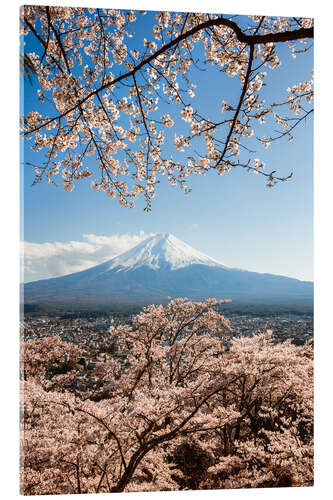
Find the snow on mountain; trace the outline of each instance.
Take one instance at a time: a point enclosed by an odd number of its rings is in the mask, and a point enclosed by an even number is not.
[[[179,269],[188,266],[198,264],[214,267],[221,267],[228,268],[225,265],[197,250],[193,248],[173,235],[168,233],[159,233],[147,239],[128,251],[110,260],[106,266],[105,272],[116,268],[119,271],[132,271],[141,267],[146,266],[152,269],[159,269],[167,267],[172,270]]]
[[[49,303],[74,304],[104,304],[109,303],[124,304],[160,302],[171,297],[186,297],[196,299],[211,297],[231,299],[234,303],[238,300],[252,304],[252,300],[289,302],[311,303],[313,296],[313,284],[282,276],[252,272],[229,267],[191,247],[171,234],[161,233],[148,238],[130,250],[103,263],[85,270],[60,277],[28,283],[24,285],[24,304]]]

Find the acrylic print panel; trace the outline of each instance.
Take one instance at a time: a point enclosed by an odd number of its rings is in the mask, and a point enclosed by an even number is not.
[[[313,486],[313,278],[312,274],[313,20],[307,17],[129,10],[100,7],[26,6],[21,9],[21,61],[24,216],[21,359],[22,412],[21,492],[26,495],[201,490],[224,490]]]

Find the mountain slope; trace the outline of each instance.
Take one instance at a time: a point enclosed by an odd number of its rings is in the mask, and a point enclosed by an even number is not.
[[[164,301],[169,297],[185,296],[189,298],[198,299],[209,297],[226,298],[245,301],[260,300],[264,302],[292,300],[310,302],[313,295],[313,283],[301,281],[287,277],[246,271],[229,267],[194,249],[174,236],[162,233],[149,238],[128,251],[104,263],[86,270],[61,277],[33,282],[24,285],[24,300],[25,304],[42,303],[106,303],[110,302],[127,303],[142,303],[156,301]]]
[[[167,233],[161,233],[147,239],[132,249],[114,258],[106,264],[108,270],[114,269],[132,271],[144,266],[154,269],[168,268],[172,270],[179,269],[191,265],[203,265],[217,267],[226,267],[224,265],[191,247],[171,234]]]

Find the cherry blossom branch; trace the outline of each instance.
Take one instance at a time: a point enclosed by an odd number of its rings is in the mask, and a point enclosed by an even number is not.
[[[149,157],[150,145],[152,145],[152,143],[150,133],[147,126],[145,114],[142,105],[142,103],[139,89],[138,88],[136,78],[134,73],[133,75],[133,79],[139,104],[141,114],[144,126],[148,137],[147,152],[147,165],[146,167],[147,171],[146,173],[148,179],[149,175]]]
[[[69,74],[71,74],[71,70],[69,65],[66,53],[64,48],[59,34],[55,28],[51,20],[50,21],[50,25],[54,33],[59,47],[61,51],[62,56],[63,56],[68,73]]]
[[[159,13],[155,15],[159,25],[153,27],[153,36],[161,42],[145,40],[142,52],[130,48],[124,41],[125,36],[130,37],[129,23],[136,21],[136,13],[116,11],[108,12],[96,10],[85,15],[85,10],[68,9],[62,20],[60,9],[50,7],[42,9],[27,7],[23,10],[25,16],[24,33],[31,32],[41,44],[48,63],[43,65],[36,53],[31,54],[41,88],[37,90],[39,101],[44,102],[51,91],[57,117],[43,116],[37,111],[28,112],[23,122],[22,135],[29,138],[35,134],[32,150],[37,152],[47,148],[51,150],[43,170],[47,174],[46,182],[53,182],[53,176],[58,174],[62,162],[64,189],[72,191],[75,181],[91,176],[92,172],[82,164],[88,154],[97,156],[99,176],[90,183],[93,189],[100,189],[112,198],[117,197],[120,204],[132,207],[138,195],[144,195],[149,211],[159,175],[167,174],[169,184],[182,188],[188,195],[187,177],[200,173],[204,174],[214,168],[221,174],[243,163],[231,161],[241,153],[255,153],[243,143],[255,133],[253,122],[265,123],[267,113],[273,113],[273,105],[266,107],[259,94],[266,72],[259,72],[263,65],[269,63],[272,71],[281,65],[275,50],[275,42],[268,43],[267,35],[277,35],[277,23],[268,17],[255,17],[255,25],[250,24],[242,30],[232,18],[215,17],[204,15]],[[222,113],[226,112],[226,120],[212,122],[186,102],[185,96],[195,97],[195,85],[190,82],[190,69],[195,62],[193,57],[195,44],[202,45],[206,60],[229,76],[238,75],[241,82],[240,96],[234,108],[222,100]],[[191,146],[193,151],[183,165],[169,157],[162,158],[167,129],[173,127],[176,121],[168,114],[157,116],[159,98],[170,105],[175,104],[182,105],[181,118],[190,124],[189,134],[174,134],[173,144],[179,153]],[[285,104],[296,114],[305,110],[300,100],[305,91],[309,93],[304,97],[309,103],[312,98],[312,80],[293,86]],[[311,26],[311,20],[301,20],[297,24],[285,18],[278,22],[280,33],[292,33],[291,38],[299,39],[306,29],[299,26]],[[51,165],[51,157],[89,142],[89,147],[80,155],[67,152],[64,159]],[[126,68],[124,74],[106,75],[106,66],[111,56],[119,67]],[[284,126],[287,119],[291,131],[302,119],[284,118],[276,116],[276,121]],[[85,65],[81,74],[77,74],[73,63],[82,64],[85,57],[90,58],[93,66]],[[246,168],[258,173],[259,160],[255,160],[253,169],[247,162]],[[206,143],[206,153],[196,148],[196,141]],[[273,185],[279,179],[272,174],[263,173]],[[79,35],[69,35],[82,29],[82,41],[78,43]],[[121,99],[116,93],[124,86],[125,95]],[[269,139],[256,137],[267,148]],[[61,117],[67,117],[67,124],[60,128]],[[41,36],[37,31],[38,16],[40,16]],[[46,132],[57,126],[57,134]],[[130,176],[128,181],[119,179],[121,175]],[[122,125],[127,118],[129,125]],[[39,132],[46,129],[45,136]],[[289,134],[285,128],[282,135]],[[259,61],[255,68],[254,60]]]
[[[41,62],[42,62],[44,58],[47,53],[48,48],[49,44],[50,36],[50,31],[51,23],[50,10],[48,6],[47,5],[46,9],[48,24],[48,32],[47,39],[44,50],[41,60]]]
[[[171,431],[157,437],[153,438],[149,441],[143,441],[140,448],[134,453],[128,463],[128,465],[118,483],[112,488],[112,492],[122,492],[132,477],[139,464],[147,453],[158,445],[171,440],[177,435],[196,414],[203,405],[212,397],[229,384],[224,382],[221,386],[219,386],[210,392],[200,401],[189,415],[176,427]],[[240,377],[238,376],[228,383],[232,383]]]
[[[296,120],[296,123],[289,127],[282,133],[274,137],[269,137],[268,141],[258,138],[260,141],[265,142],[272,142],[286,136],[286,135],[290,135],[290,132],[294,129],[314,111],[312,108],[311,110],[307,111],[302,117],[298,118],[293,118],[293,120]],[[289,117],[288,121],[292,119],[290,118]]]
[[[39,35],[32,24],[31,24],[29,20],[25,18],[25,21],[27,25],[31,30],[34,35],[40,42],[44,48],[44,51],[46,47],[46,43]],[[61,72],[63,73],[63,69],[57,60],[53,55],[49,55],[51,59]],[[55,117],[52,121],[56,120],[59,117]],[[44,124],[47,125],[47,123]]]
[[[135,67],[130,71],[119,76],[113,80],[101,86],[97,89],[89,93],[76,104],[57,117],[53,118],[38,126],[24,133],[24,135],[30,134],[51,123],[58,118],[65,116],[76,109],[78,105],[81,105],[89,99],[101,91],[111,87],[125,79],[132,77],[142,68],[175,45],[188,38],[199,31],[211,26],[226,26],[232,29],[235,33],[238,40],[249,45],[253,48],[255,44],[262,43],[282,42],[306,38],[313,38],[313,28],[302,28],[298,30],[279,33],[275,33],[263,35],[245,35],[235,22],[224,18],[219,18],[214,20],[209,20],[200,24],[175,38],[175,39],[166,44],[149,57],[143,60]],[[39,36],[30,22],[27,19],[26,22],[35,35],[41,42],[44,46],[45,42]]]
[[[254,45],[250,45],[249,58],[246,75],[245,77],[243,86],[241,94],[235,114],[225,143],[224,149],[216,164],[215,165],[215,169],[223,160],[226,152],[229,145],[229,142],[232,136],[237,119],[247,90],[249,80],[251,73],[254,54]],[[263,17],[257,29],[258,30],[263,20]]]
[[[121,444],[119,439],[115,433],[115,432],[111,430],[109,426],[106,424],[104,420],[90,412],[79,407],[75,407],[74,409],[79,412],[86,414],[90,416],[100,423],[100,424],[106,428],[109,433],[110,437],[114,438],[117,444],[118,448],[121,457],[121,461],[126,469],[126,462],[123,453]]]

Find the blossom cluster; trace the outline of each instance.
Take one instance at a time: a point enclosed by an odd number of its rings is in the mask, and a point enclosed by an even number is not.
[[[104,361],[99,369],[107,394],[96,399],[96,392],[75,393],[67,388],[68,376],[60,375],[59,358],[65,354],[77,356],[77,348],[52,337],[24,344],[24,371],[22,384],[23,492],[27,494],[53,494],[194,489],[216,489],[291,486],[311,486],[313,481],[313,356],[311,344],[296,347],[290,340],[274,345],[272,332],[259,333],[251,337],[230,337],[230,323],[219,311],[225,301],[211,299],[201,303],[178,298],[165,305],[152,305],[147,307],[128,324],[113,325],[110,329],[110,343],[115,337],[121,349],[121,356]],[[53,368],[52,384],[46,384],[44,374]]]
[[[29,111],[22,120],[22,132],[33,152],[45,152],[45,162],[40,166],[34,182],[55,182],[59,173],[55,161],[64,167],[63,184],[66,191],[72,191],[77,181],[94,176],[90,184],[126,206],[132,207],[138,195],[142,195],[149,201],[154,195],[158,176],[170,168],[170,154],[164,144],[173,144],[176,160],[173,165],[180,163],[189,175],[205,173],[208,165],[220,174],[238,166],[247,168],[249,159],[240,161],[241,151],[251,151],[249,140],[254,141],[256,125],[266,123],[271,115],[282,128],[280,136],[288,135],[311,112],[305,105],[311,106],[313,80],[292,86],[284,103],[266,103],[261,94],[267,73],[281,66],[277,48],[278,42],[269,41],[252,46],[241,41],[237,33],[240,26],[233,17],[192,13],[156,12],[152,31],[142,41],[136,34],[136,28],[145,12],[61,7],[24,6],[21,10],[21,32],[24,37],[35,40],[36,51],[26,54],[38,80],[37,96],[41,111]],[[223,120],[209,116],[204,109],[198,109],[196,97],[202,98],[200,87],[194,81],[193,69],[199,65],[207,70],[207,80],[219,81],[221,74],[234,79],[241,90],[239,103],[226,102],[227,97],[222,100]],[[243,32],[267,37],[312,28],[312,20],[300,18],[250,17]],[[183,177],[173,167],[169,180],[189,192]],[[302,42],[300,52],[310,50],[304,39],[296,40],[291,36],[290,47],[293,54]],[[296,123],[290,116],[274,112],[276,106],[287,108],[297,115]],[[97,168],[88,174],[86,162],[91,155],[95,156]],[[178,128],[173,141],[167,130],[176,124]],[[196,167],[192,169],[188,161],[190,154]],[[266,146],[268,141],[257,138]]]

